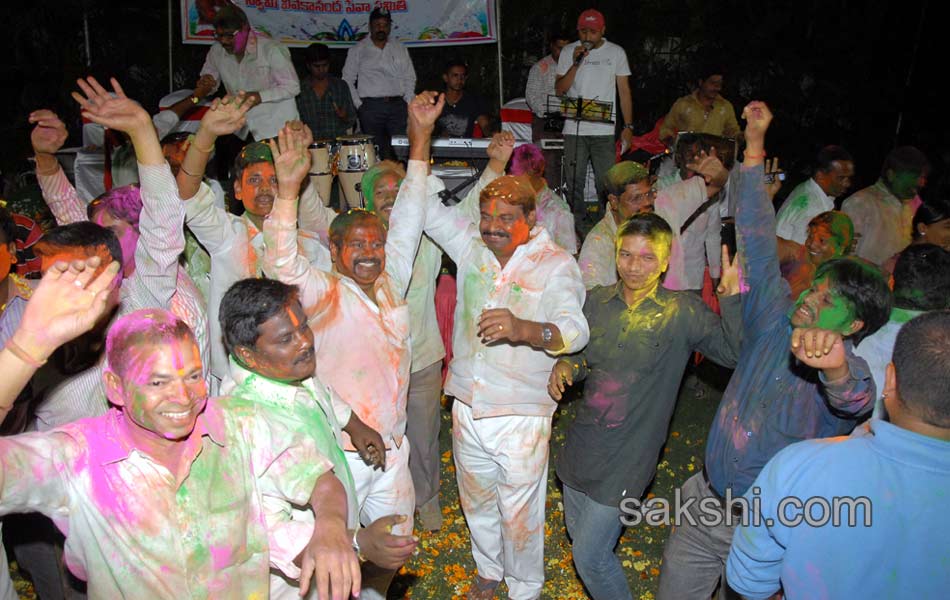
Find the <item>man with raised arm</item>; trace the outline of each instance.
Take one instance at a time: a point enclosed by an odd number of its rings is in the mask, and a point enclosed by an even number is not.
[[[49,432],[35,432],[0,439],[0,514],[38,511],[50,516],[67,536],[65,560],[71,571],[86,582],[92,598],[150,598],[267,597],[268,591],[269,538],[262,507],[270,499],[311,506],[320,525],[299,556],[306,589],[314,572],[323,598],[342,600],[359,591],[358,563],[345,528],[345,493],[329,462],[307,437],[249,407],[237,406],[225,399],[209,400],[195,338],[185,323],[164,309],[144,309],[125,315],[115,323],[105,344],[109,363],[103,377],[113,409],[104,415],[64,425]],[[0,406],[5,407],[23,384],[59,345],[90,329],[105,313],[119,263],[103,268],[100,258],[52,265],[32,298],[13,341],[0,355],[5,378],[0,393]]]
[[[505,577],[511,599],[539,598],[543,584],[544,513],[551,418],[557,404],[546,394],[546,381],[557,355],[583,349],[590,334],[582,310],[584,291],[579,270],[572,256],[554,243],[545,228],[536,226],[535,193],[526,177],[504,176],[493,181],[480,193],[480,217],[477,223],[430,197],[425,231],[457,263],[459,284],[453,338],[454,354],[444,392],[453,397],[453,446],[461,503],[468,521],[478,573],[469,590],[469,598],[492,598],[501,579]]]
[[[657,599],[709,598],[721,578],[736,525],[744,513],[743,505],[731,501],[747,491],[764,464],[781,449],[795,441],[846,434],[872,410],[875,387],[866,362],[853,353],[853,346],[885,324],[891,305],[890,289],[879,270],[864,262],[844,257],[826,262],[817,270],[812,286],[795,301],[789,297],[789,286],[781,277],[775,229],[775,212],[766,193],[763,164],[765,157],[764,136],[773,116],[766,105],[756,100],[744,108],[746,149],[739,172],[736,227],[743,282],[742,305],[742,343],[737,367],[723,395],[707,441],[704,468],[682,485],[682,497],[691,507],[681,512],[665,546]],[[699,509],[713,505],[712,515]]]
[[[436,119],[444,101],[433,103],[436,93],[427,92],[415,97],[409,108],[410,163],[389,218],[388,231],[379,217],[365,210],[353,210],[335,217],[329,231],[333,272],[314,268],[297,252],[297,195],[301,182],[307,177],[310,159],[302,134],[286,127],[271,147],[277,167],[278,188],[273,209],[264,223],[265,246],[264,265],[266,275],[300,288],[300,299],[313,330],[316,352],[321,356],[316,366],[316,378],[333,388],[360,419],[382,436],[383,447],[358,447],[353,436],[344,436],[344,448],[356,485],[361,523],[368,524],[386,515],[401,515],[392,531],[408,536],[413,526],[414,494],[408,465],[409,443],[405,438],[407,392],[411,362],[409,312],[405,297],[424,222],[428,143]],[[368,566],[363,597],[383,598],[394,571],[384,565]],[[339,414],[341,423],[350,415]]]
[[[244,205],[244,214],[236,216],[217,204],[214,191],[202,179],[216,139],[240,129],[243,116],[250,106],[246,96],[240,94],[235,97],[225,97],[206,113],[183,160],[177,176],[180,198],[184,201],[185,223],[210,255],[211,267],[208,300],[209,328],[211,335],[211,370],[216,379],[223,380],[228,372],[228,359],[222,344],[218,316],[221,299],[229,287],[239,280],[262,275],[264,238],[261,232],[265,216],[270,212],[277,189],[277,181],[270,149],[266,144],[257,142],[246,145],[236,159],[233,177],[233,197]],[[324,206],[314,185],[300,191],[301,229],[298,234],[298,244],[309,262],[321,268],[330,269],[329,253],[319,232],[326,230],[335,213]],[[297,120],[290,125],[306,132],[310,130]]]

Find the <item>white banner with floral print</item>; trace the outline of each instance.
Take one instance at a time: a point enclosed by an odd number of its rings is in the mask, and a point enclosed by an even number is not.
[[[388,9],[393,17],[392,36],[408,46],[434,46],[494,43],[497,39],[494,0],[375,0],[362,2],[353,0],[234,0],[233,3],[244,10],[253,28],[289,45],[304,46],[317,41],[333,46],[349,46],[368,35],[370,13],[376,7]],[[213,27],[211,23],[215,10],[229,0],[181,0],[182,36],[184,43],[209,44],[213,42]]]

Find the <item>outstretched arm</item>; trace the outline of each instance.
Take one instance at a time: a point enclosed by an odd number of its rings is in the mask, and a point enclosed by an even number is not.
[[[36,163],[36,175],[44,198],[59,226],[87,220],[85,204],[79,197],[73,185],[70,183],[55,157],[55,153],[61,149],[67,138],[66,127],[56,114],[49,110],[41,109],[32,112],[29,116],[29,122],[35,125],[31,133],[31,142]]]

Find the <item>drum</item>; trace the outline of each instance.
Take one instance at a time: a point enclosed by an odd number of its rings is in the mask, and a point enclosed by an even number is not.
[[[336,157],[337,174],[347,203],[350,208],[362,208],[364,204],[363,197],[359,185],[364,173],[376,163],[376,154],[372,136],[362,135],[348,135],[336,137],[338,147]]]
[[[318,193],[324,205],[329,206],[332,187],[333,174],[331,168],[332,140],[324,139],[317,140],[309,146],[309,150],[311,158],[310,179],[310,183],[315,186]]]

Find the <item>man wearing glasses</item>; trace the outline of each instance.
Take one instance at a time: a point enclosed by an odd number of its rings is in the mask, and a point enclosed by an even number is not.
[[[683,279],[684,262],[680,239],[680,231],[684,223],[709,199],[720,191],[728,176],[728,172],[716,157],[703,154],[694,158],[689,166],[698,176],[656,192],[654,179],[645,166],[633,161],[624,161],[616,164],[607,171],[604,178],[604,185],[608,198],[606,215],[590,232],[584,242],[578,260],[585,287],[589,290],[598,285],[609,286],[617,283],[615,240],[618,226],[635,214],[655,212],[669,224],[673,232],[668,269],[663,285],[668,289],[684,289],[678,285]]]
[[[289,50],[283,45],[252,31],[244,11],[229,4],[218,11],[214,20],[215,38],[216,42],[209,51],[201,73],[202,79],[209,78],[213,82],[212,94],[222,82],[229,95],[234,95],[243,90],[255,105],[247,114],[247,127],[237,132],[238,138],[247,139],[248,129],[254,140],[261,140],[275,136],[287,121],[299,119],[295,98],[300,91],[299,79],[291,61]]]

